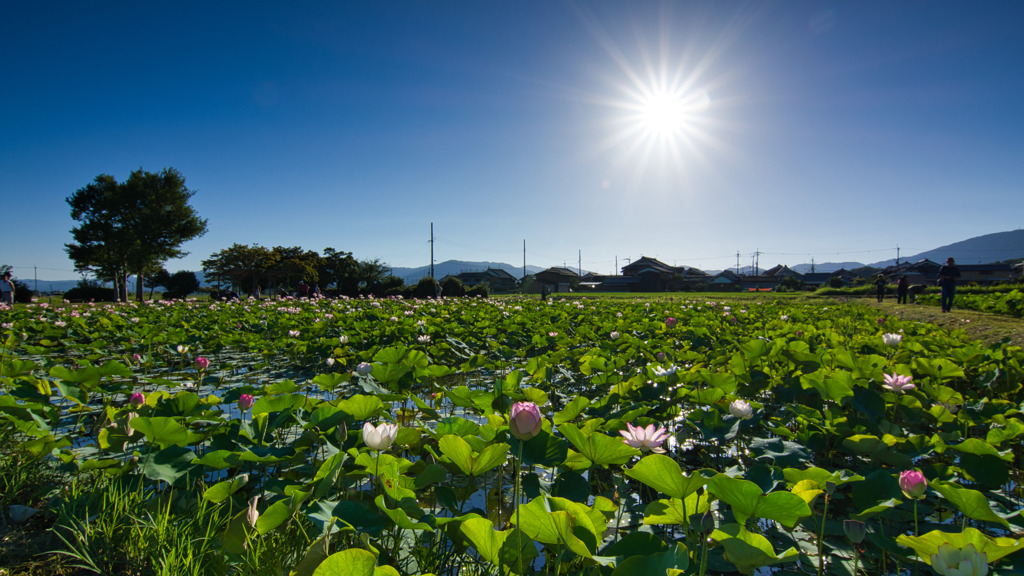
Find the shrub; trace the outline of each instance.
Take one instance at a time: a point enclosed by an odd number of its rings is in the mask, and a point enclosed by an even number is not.
[[[447,297],[462,296],[466,295],[466,288],[458,278],[452,276],[448,276],[442,280],[441,285],[442,291],[442,295]]]
[[[115,301],[115,292],[113,288],[107,288],[93,285],[91,286],[77,286],[65,292],[63,298],[67,301]]]
[[[164,285],[166,291],[162,296],[167,299],[182,299],[195,292],[199,289],[199,283],[194,273],[190,271],[179,271],[170,276],[166,281]]]
[[[34,293],[24,282],[16,279],[12,279],[14,286],[14,303],[30,303]]]
[[[465,291],[465,296],[470,297],[489,297],[489,286],[486,284],[482,284],[480,285],[474,286]]]
[[[430,276],[421,278],[414,288],[413,295],[417,298],[432,298],[437,296],[437,289],[438,285],[436,280]]]

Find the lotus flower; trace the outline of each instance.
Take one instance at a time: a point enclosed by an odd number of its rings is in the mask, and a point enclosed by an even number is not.
[[[360,376],[365,376],[369,375],[372,371],[372,364],[365,362],[361,362],[363,363],[358,364],[356,368],[356,373]]]
[[[902,339],[902,335],[893,333],[886,333],[882,335],[883,341],[886,346],[893,347],[897,347],[900,343]]]
[[[901,375],[894,373],[892,375],[884,374],[884,382],[883,387],[897,393],[903,393],[907,391],[916,389],[915,385],[911,383],[912,377]]]
[[[333,367],[336,361],[333,357],[330,357],[326,359],[325,364],[329,367]]]
[[[987,553],[977,551],[973,544],[969,544],[962,549],[958,549],[948,542],[939,546],[937,554],[931,555],[931,563],[934,570],[943,576],[985,576],[988,572],[988,560]]]
[[[644,427],[634,426],[631,424],[627,423],[627,430],[620,430],[619,432],[623,437],[625,443],[644,452],[664,453],[665,451],[661,446],[668,437],[665,427],[661,427],[656,430],[653,424]]]
[[[249,501],[246,513],[246,520],[251,527],[255,527],[260,514],[257,509],[258,500],[260,499],[259,495],[254,495]]]
[[[145,396],[140,392],[134,392],[131,396],[129,402],[133,409],[137,409],[145,403]]]
[[[538,406],[532,402],[518,402],[511,407],[509,427],[510,431],[515,438],[522,440],[528,440],[538,434],[542,428],[542,418]]]
[[[899,480],[899,485],[902,491],[907,498],[916,499],[922,499],[927,488],[928,483],[923,473],[918,470],[907,470],[900,473]]]
[[[752,418],[753,411],[751,405],[747,402],[741,399],[736,399],[730,404],[729,408],[730,412],[734,417],[746,420]]]
[[[210,362],[208,358],[202,357],[197,357],[194,362],[197,369],[201,371],[206,370],[209,366]]]
[[[243,394],[239,397],[238,404],[239,408],[243,411],[249,410],[253,405],[255,401],[253,396],[249,394]]]
[[[398,429],[397,424],[383,423],[375,427],[367,421],[362,428],[363,440],[367,447],[378,451],[382,451],[388,448],[394,441],[397,435]]]
[[[665,320],[666,328],[671,329],[675,328],[677,324],[677,320],[673,317],[670,317]]]
[[[620,337],[620,333],[616,331],[612,331],[609,335],[609,336],[611,340],[615,340],[619,338]]]
[[[660,365],[656,367],[655,366],[654,371],[655,375],[659,377],[666,377],[673,374],[677,371],[678,367],[674,365],[670,365],[667,369]]]

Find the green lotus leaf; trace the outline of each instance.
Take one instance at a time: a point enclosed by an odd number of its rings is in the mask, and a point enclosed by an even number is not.
[[[559,427],[559,431],[572,443],[583,457],[590,461],[592,465],[605,466],[612,464],[623,464],[634,456],[641,454],[641,452],[625,443],[621,437],[616,438],[597,432],[585,432],[571,424],[565,424]]]
[[[145,476],[153,480],[163,481],[173,485],[179,480],[189,474],[195,467],[192,463],[196,455],[190,450],[181,446],[171,445],[147,457],[143,469]]]
[[[466,474],[470,476],[478,476],[507,460],[509,445],[502,443],[489,445],[475,455],[471,445],[466,440],[459,436],[448,434],[439,440],[438,445],[442,453],[462,470]]]
[[[651,454],[641,459],[633,468],[623,471],[626,475],[639,481],[672,498],[682,499],[701,488],[707,483],[707,479],[698,474],[688,477],[683,473],[678,463],[673,459],[661,454]]]
[[[938,492],[957,508],[960,512],[969,517],[976,520],[992,522],[1003,525],[1006,529],[1010,528],[1009,522],[1004,518],[1000,516],[990,507],[988,498],[982,493],[976,490],[964,488],[953,482],[935,480],[929,484],[929,487]]]
[[[204,499],[214,503],[219,503],[225,500],[248,483],[248,475],[239,475],[230,479],[222,481],[206,489],[203,495]]]
[[[491,521],[483,518],[472,518],[459,523],[459,529],[462,535],[471,541],[480,557],[496,566],[501,563],[510,568],[517,566],[521,557],[524,566],[528,565],[538,554],[533,542],[528,536],[517,529],[513,529],[501,531],[495,530]]]
[[[773,492],[765,495],[755,483],[723,474],[719,474],[707,480],[709,490],[722,501],[729,504],[738,522],[742,524],[751,517],[775,520],[791,529],[800,519],[810,516],[811,512],[805,500],[798,495],[790,492]]]
[[[300,394],[289,394],[280,396],[262,396],[257,399],[251,410],[253,416],[270,413],[279,412],[289,412],[293,410],[297,407],[302,406],[307,402],[307,398]]]
[[[634,576],[639,574],[648,575],[657,575],[674,576],[683,574],[689,564],[689,556],[686,547],[679,543],[675,543],[665,551],[649,555],[632,554],[616,566],[611,576]]]
[[[378,396],[362,395],[354,395],[352,397],[339,401],[337,405],[340,409],[349,414],[357,421],[365,421],[370,419],[377,415],[385,407],[382,401]]]
[[[313,572],[313,576],[335,576],[343,574],[347,576],[375,576],[376,556],[368,551],[354,548],[350,548],[328,556]]]
[[[734,565],[741,573],[749,574],[758,568],[789,561],[795,561],[799,556],[799,552],[793,547],[777,554],[774,550],[769,540],[762,535],[749,532],[739,524],[727,524],[713,531],[710,538],[723,546],[725,553],[725,558]]]
[[[1017,539],[1006,537],[991,538],[974,528],[967,527],[961,533],[947,533],[936,530],[920,536],[899,535],[896,539],[898,543],[913,549],[922,560],[929,564],[931,555],[937,553],[939,547],[947,542],[957,548],[962,548],[972,543],[976,550],[987,554],[988,562],[991,564],[1008,555],[1024,548],[1024,539]]]
[[[437,525],[436,521],[432,515],[424,515],[416,506],[415,498],[412,499],[411,508],[401,507],[395,509],[391,509],[387,507],[384,501],[384,496],[380,495],[374,500],[378,508],[384,512],[398,528],[406,530],[423,530],[432,532],[436,529]],[[416,522],[412,520],[409,513],[418,514]]]

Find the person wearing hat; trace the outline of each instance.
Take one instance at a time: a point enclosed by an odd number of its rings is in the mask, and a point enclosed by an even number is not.
[[[941,289],[941,302],[942,312],[950,312],[955,295],[956,287],[956,279],[961,276],[959,269],[955,264],[954,258],[950,257],[943,266],[940,267],[938,274],[938,282]]]

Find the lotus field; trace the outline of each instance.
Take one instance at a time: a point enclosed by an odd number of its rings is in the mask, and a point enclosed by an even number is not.
[[[1024,350],[1007,344],[985,345],[925,324],[902,322],[853,303],[760,300],[587,299],[297,300],[31,306],[1,311],[0,500],[6,542],[49,542],[33,559],[51,562],[51,573],[156,574],[440,575],[527,574],[645,575],[650,574],[1020,574],[1024,570],[1021,459]]]

